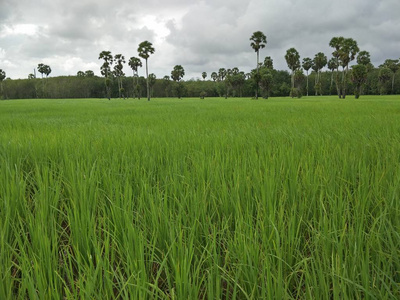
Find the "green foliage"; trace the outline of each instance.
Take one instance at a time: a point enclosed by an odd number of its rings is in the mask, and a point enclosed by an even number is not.
[[[389,89],[389,84],[390,80],[392,77],[392,72],[388,67],[384,66],[380,68],[378,78],[379,78],[380,88],[380,94],[383,95],[388,93]]]
[[[176,65],[171,72],[171,77],[174,81],[178,82],[182,79],[185,74],[184,68],[180,65]]]
[[[266,68],[262,68],[260,71],[260,82],[259,80],[260,85],[264,92],[265,97],[267,100],[270,95],[270,92],[272,88],[273,82],[273,77],[272,72],[270,69]]]
[[[351,79],[355,86],[355,98],[358,99],[361,93],[361,89],[364,84],[366,83],[367,77],[367,69],[366,65],[362,64],[357,64],[359,65],[352,66]]]
[[[273,60],[270,56],[266,56],[268,57],[265,57],[264,61],[263,66],[264,67],[271,70],[273,69]]]
[[[267,42],[267,40],[265,34],[260,31],[256,31],[258,32],[254,32],[250,38],[251,44],[250,42],[250,46],[254,49],[254,51],[258,53],[261,48],[262,50],[265,46]]]

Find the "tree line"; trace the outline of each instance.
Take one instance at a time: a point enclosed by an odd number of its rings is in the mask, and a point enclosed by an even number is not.
[[[267,41],[266,37],[260,30],[250,36],[250,46],[256,53],[256,67],[247,74],[236,67],[227,69],[221,68],[211,73],[209,79],[206,71],[201,73],[202,80],[192,80],[184,81],[185,69],[180,65],[174,66],[170,75],[166,75],[162,78],[157,78],[153,72],[149,74],[148,63],[149,57],[156,52],[151,42],[145,41],[139,44],[137,51],[139,57],[131,56],[127,63],[132,70],[132,76],[126,76],[124,70],[125,56],[121,54],[112,55],[111,51],[102,51],[98,58],[103,61],[100,70],[103,78],[94,75],[92,70],[78,71],[76,76],[61,76],[52,78],[48,77],[51,72],[50,66],[40,63],[37,68],[42,77],[37,79],[36,74],[29,74],[28,79],[16,80],[6,79],[6,73],[0,68],[1,99],[37,98],[141,98],[145,96],[149,102],[152,97],[226,97],[257,97],[283,96],[300,97],[311,94],[320,95],[328,95],[337,94],[339,98],[345,99],[348,94],[353,94],[357,99],[360,95],[393,94],[400,93],[399,73],[400,65],[400,59],[387,59],[377,68],[372,65],[369,52],[360,50],[355,40],[351,38],[333,37],[328,45],[333,48],[332,56],[329,60],[324,53],[318,52],[313,58],[304,57],[301,62],[299,53],[295,48],[291,48],[286,51],[285,58],[290,72],[274,69],[272,57],[267,56],[260,63],[260,50],[266,47]],[[144,67],[140,58],[144,59],[146,70],[145,76],[139,76],[139,68]],[[352,60],[357,62],[350,67]],[[321,71],[326,67],[328,71]]]

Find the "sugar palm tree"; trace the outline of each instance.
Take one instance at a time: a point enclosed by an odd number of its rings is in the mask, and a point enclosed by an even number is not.
[[[295,71],[299,69],[300,67],[300,56],[298,52],[295,48],[291,48],[287,50],[285,57],[285,59],[289,68],[292,72],[291,77],[291,94],[293,98],[294,86],[294,81]]]
[[[3,95],[3,81],[6,77],[6,75],[5,70],[4,72],[1,68],[0,70],[0,87],[1,95]]]
[[[138,68],[141,67],[142,67],[142,63],[140,59],[136,57],[131,57],[128,63],[131,68],[133,71],[133,81],[134,99],[135,97],[135,91],[139,92],[138,91],[137,89],[138,83]],[[140,100],[140,96],[138,92],[138,97]],[[136,84],[135,81],[135,76],[136,78]]]
[[[111,81],[109,78],[111,75],[111,66],[113,63],[113,57],[110,51],[102,51],[99,55],[99,59],[103,59],[104,61],[103,65],[100,67],[101,73],[105,78],[105,84],[107,97],[110,101],[111,97]]]
[[[307,57],[305,58],[303,58],[302,66],[305,71],[306,71],[307,77],[307,81],[306,86],[307,96],[309,96],[309,80],[308,73],[309,69],[313,66],[313,62],[311,58]]]
[[[250,38],[251,43],[250,45],[254,50],[257,54],[257,76],[256,78],[260,77],[259,76],[259,50],[265,47],[265,46],[267,42],[266,36],[260,31],[257,31],[253,33],[253,34]],[[256,86],[256,94],[255,96],[257,100],[258,98],[258,79],[257,79]]]
[[[146,69],[147,89],[147,98],[149,102],[150,100],[150,90],[149,86],[148,69],[148,60],[149,56],[155,52],[155,50],[151,43],[147,41],[144,41],[140,43],[137,51],[138,51],[140,57],[144,59],[145,59],[146,65]]]
[[[121,54],[117,54],[114,56],[114,60],[116,63],[114,67],[114,74],[117,79],[118,82],[119,98],[121,98],[121,94],[125,100],[125,98],[124,91],[122,83],[122,77],[126,75],[125,74],[123,71],[123,65],[125,62],[125,57]]]
[[[171,77],[176,83],[177,81],[177,86],[176,88],[178,97],[180,100],[182,93],[183,87],[181,83],[180,82],[183,77],[185,74],[184,68],[180,65],[176,65],[171,72]]]

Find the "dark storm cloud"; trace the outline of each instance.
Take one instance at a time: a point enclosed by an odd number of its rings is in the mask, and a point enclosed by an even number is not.
[[[111,50],[113,54],[122,53],[127,57],[136,56],[137,44],[144,40],[150,40],[157,50],[150,60],[150,71],[161,77],[170,73],[174,65],[179,64],[185,68],[187,79],[200,76],[203,71],[210,73],[219,69],[238,67],[246,73],[255,67],[255,52],[251,49],[249,38],[254,31],[263,31],[267,37],[267,47],[260,52],[261,58],[272,56],[276,69],[287,69],[284,54],[289,47],[296,47],[302,58],[306,56],[312,57],[320,50],[330,57],[332,50],[328,45],[331,38],[335,36],[353,37],[361,49],[370,51],[373,64],[378,65],[388,58],[400,58],[400,22],[397,16],[400,6],[399,0],[374,1],[348,0],[327,1],[307,0],[213,0],[194,1],[178,0],[117,1],[73,0],[66,1],[58,0],[0,0],[0,68],[5,69],[12,78],[25,77],[40,61],[52,62],[53,76],[74,74],[80,69],[91,68],[99,75],[98,54],[103,50]]]

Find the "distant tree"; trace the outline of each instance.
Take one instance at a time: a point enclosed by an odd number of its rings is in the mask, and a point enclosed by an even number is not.
[[[92,70],[89,70],[85,71],[85,77],[94,77],[94,72]]]
[[[291,94],[292,98],[294,97],[294,93],[298,94],[295,90],[295,80],[294,75],[295,77],[295,71],[299,69],[300,67],[300,56],[298,52],[295,48],[291,48],[287,50],[285,57],[285,59],[289,68],[292,72],[291,73]]]
[[[0,69],[0,86],[1,96],[3,97],[4,90],[3,89],[3,82],[6,77],[6,72],[4,70]]]
[[[146,64],[146,68],[147,88],[147,98],[149,102],[150,100],[150,91],[148,73],[148,59],[150,55],[150,54],[154,54],[155,50],[152,44],[153,43],[151,43],[147,41],[144,41],[140,43],[137,52],[138,50],[139,56],[144,59],[145,59]]]
[[[305,77],[301,68],[299,68],[295,70],[294,75],[294,80],[295,84],[294,95],[292,93],[292,97],[302,98],[302,94],[301,87],[305,79]]]
[[[340,54],[340,50],[342,46],[344,39],[344,37],[334,37],[330,40],[329,45],[331,47],[335,49],[332,53],[333,58],[335,62],[333,63],[336,67],[335,81],[337,92],[339,98],[342,98],[342,82],[339,78],[339,72],[340,60],[339,62]]]
[[[138,99],[140,99],[140,94],[138,88],[138,68],[141,67],[142,67],[142,63],[140,59],[136,57],[131,57],[128,63],[131,68],[133,72],[133,97],[134,99],[136,94],[138,95]],[[135,81],[136,78],[136,83]]]
[[[218,72],[218,81],[223,81],[225,78],[227,74],[227,72],[225,68],[220,68]]]
[[[338,68],[337,61],[334,57],[329,60],[327,65],[329,70],[331,71],[331,79],[330,84],[329,95],[331,95],[332,85],[333,87],[333,81],[334,71]]]
[[[182,95],[183,90],[183,86],[180,82],[183,77],[185,74],[184,68],[180,65],[176,65],[171,72],[171,79],[177,83],[176,89],[178,98],[180,99]]]
[[[202,72],[202,77],[205,82],[206,76],[207,78],[207,73],[206,72]]]
[[[387,94],[387,89],[388,91],[387,85],[389,81],[390,81],[392,76],[392,72],[389,68],[385,66],[381,66],[380,70],[379,68],[379,72],[378,76],[380,88],[380,95]]]
[[[306,72],[307,80],[306,84],[306,88],[307,96],[309,96],[309,80],[308,73],[309,69],[313,66],[313,62],[311,58],[307,57],[305,58],[303,58],[302,65],[303,68]]]
[[[335,49],[332,55],[337,59],[338,63],[342,68],[342,77],[340,81],[337,74],[336,81],[338,90],[338,94],[339,98],[345,99],[346,95],[347,84],[348,78],[348,67],[350,62],[355,59],[356,55],[359,51],[359,49],[356,41],[351,38],[335,37],[330,40],[329,46]]]
[[[313,60],[313,65],[316,72],[315,94],[315,95],[320,94],[322,97],[322,91],[321,76],[321,72],[322,68],[326,66],[327,62],[327,57],[321,52],[320,52],[316,54]]]
[[[265,91],[265,98],[268,99],[270,95],[270,92],[272,88],[273,83],[273,79],[272,70],[266,67],[260,69],[260,84],[261,88]]]
[[[151,96],[155,96],[152,94],[154,94],[153,92],[153,88],[156,82],[156,75],[154,73],[150,73],[152,74],[149,74],[148,81],[149,79],[149,84],[150,92]]]
[[[260,31],[257,31],[253,33],[253,34],[250,38],[251,43],[250,44],[250,45],[254,50],[257,54],[257,73],[256,80],[259,80],[259,51],[265,47],[267,43],[267,39],[264,33]],[[255,98],[258,99],[258,88],[259,84],[260,83],[256,82],[256,89],[255,94],[256,92]]]
[[[176,65],[171,72],[171,77],[174,81],[178,82],[182,79],[185,74],[184,68],[180,65]]]
[[[82,71],[78,71],[77,73],[77,77],[85,77],[85,73]]]
[[[38,64],[38,71],[42,74],[42,78],[43,78],[43,74],[45,74],[47,78],[49,74],[50,74],[52,70],[51,70],[50,66],[46,65],[42,63]]]
[[[30,73],[28,76],[28,79],[35,79],[36,78],[34,74]]]
[[[170,96],[169,95],[170,83],[171,83],[170,81],[170,77],[167,75],[166,74],[163,78],[163,83],[166,97]]]
[[[365,66],[365,72],[366,70],[365,79],[361,84],[361,85],[358,91],[358,97],[355,98],[359,98],[359,95],[363,94],[363,89],[367,82],[368,78],[368,73],[370,73],[373,69],[374,68],[372,64],[371,63],[370,55],[368,51],[360,51],[357,56],[356,60],[358,65],[362,65]],[[353,68],[352,73],[356,72],[354,73],[356,74],[352,74],[352,81],[354,82],[354,78],[353,77],[356,76],[361,79],[361,73],[363,73],[362,68],[358,68],[355,72]]]
[[[246,77],[244,72],[242,71],[240,71],[236,77],[237,77],[237,87],[239,91],[239,97],[242,97],[243,89],[243,87],[245,83]]]
[[[113,57],[110,51],[102,51],[99,55],[99,59],[103,59],[104,61],[103,65],[100,67],[101,73],[105,78],[106,95],[109,100],[111,99],[111,81],[110,77],[112,76],[111,67],[113,63]]]
[[[366,66],[371,63],[370,56],[369,52],[367,51],[360,51],[357,56],[357,60],[356,58],[357,64],[361,64]]]
[[[121,96],[125,99],[124,89],[122,83],[122,79],[125,74],[123,71],[123,65],[125,62],[125,57],[121,54],[117,54],[114,56],[114,60],[116,64],[114,65],[114,69],[113,73],[117,79],[118,84],[119,98],[121,98]]]
[[[391,70],[392,74],[392,78],[391,93],[394,94],[394,90],[395,76],[400,67],[399,60],[391,59],[386,59],[382,66],[387,68]]]
[[[365,83],[367,79],[367,67],[363,64],[359,64],[352,66],[351,79],[354,84],[355,92],[354,91],[355,97],[357,100],[359,98],[361,93],[362,87]]]
[[[50,74],[52,70],[51,70],[50,66],[46,65],[42,63],[38,64],[38,71],[41,73],[42,77],[42,92],[44,97],[45,95],[45,82],[43,80],[43,74],[45,74],[47,79],[49,74]],[[47,80],[46,81],[47,83]]]
[[[225,96],[226,98],[229,92],[229,87],[231,87],[233,92],[232,93],[233,96],[241,95],[241,90],[245,80],[244,72],[240,72],[239,68],[235,67],[228,71],[227,70],[227,75],[225,79]]]
[[[268,69],[273,70],[273,60],[270,56],[266,56],[268,57],[265,57],[263,66]]]
[[[218,74],[216,72],[212,72],[211,75],[212,80],[213,80],[215,83],[218,78]]]

